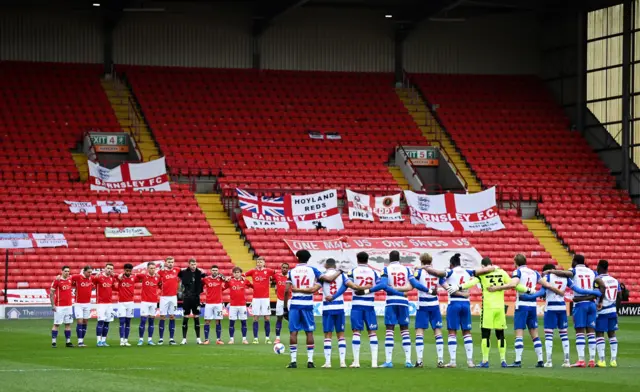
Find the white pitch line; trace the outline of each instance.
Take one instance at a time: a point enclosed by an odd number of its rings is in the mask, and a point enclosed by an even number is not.
[[[80,371],[117,371],[140,370],[159,370],[165,368],[151,367],[128,367],[126,368],[62,368],[45,368],[23,369],[0,369],[0,373],[18,373],[41,372],[57,372]]]

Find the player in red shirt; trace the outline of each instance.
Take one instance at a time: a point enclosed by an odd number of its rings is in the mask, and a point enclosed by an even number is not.
[[[78,347],[87,347],[84,343],[84,337],[86,334],[88,319],[89,321],[91,310],[91,296],[93,289],[92,276],[92,266],[85,266],[80,274],[71,276],[71,279],[75,288],[75,304],[73,305],[75,317],[77,321],[76,328],[76,332],[78,340]]]
[[[169,314],[169,328],[170,338],[169,345],[177,345],[174,339],[175,325],[175,315],[177,308],[177,293],[179,280],[178,275],[180,269],[174,266],[175,259],[172,257],[167,257],[164,263],[164,267],[157,272],[160,278],[161,295],[160,298],[160,306],[159,337],[158,345],[162,345],[164,341],[163,341],[165,322],[165,317]]]
[[[115,283],[115,279],[113,275],[114,266],[110,263],[107,263],[102,273],[93,276],[92,281],[96,288],[97,310],[97,315],[98,321],[96,329],[97,343],[97,347],[106,347],[110,346],[106,342],[109,329],[109,323],[113,321],[114,317],[114,311],[112,303],[113,287]]]
[[[203,286],[206,294],[204,318],[205,320],[204,332],[205,336],[205,340],[203,344],[207,345],[210,344],[209,337],[211,320],[216,320],[216,344],[220,345],[224,344],[221,339],[221,321],[223,317],[222,313],[223,311],[222,294],[224,282],[230,280],[219,273],[218,265],[213,265],[211,268],[211,276],[205,277],[203,280]]]
[[[124,273],[119,275],[116,281],[116,288],[118,292],[118,309],[120,341],[120,346],[130,346],[128,340],[130,329],[131,321],[134,315],[134,292],[136,280],[136,276],[132,275],[133,265],[128,263],[124,265]]]
[[[276,305],[276,314],[277,318],[275,330],[276,330],[276,336],[275,343],[280,343],[280,334],[282,327],[282,321],[284,317],[284,300],[286,284],[288,278],[289,264],[284,262],[281,266],[281,274],[274,274],[273,280],[276,287],[277,300]],[[291,299],[291,293],[288,298]]]
[[[232,271],[233,273],[233,277],[223,284],[223,290],[230,290],[229,323],[229,331],[230,339],[229,344],[234,344],[235,320],[241,320],[242,328],[242,344],[248,344],[246,339],[247,327],[246,323],[247,317],[246,298],[245,289],[252,287],[252,284],[242,276],[242,269],[239,267],[234,267]]]
[[[140,321],[138,346],[142,347],[146,321],[149,320],[148,333],[148,345],[154,345],[152,340],[154,329],[154,321],[158,300],[158,289],[160,281],[160,278],[156,272],[156,266],[153,262],[149,262],[147,266],[147,272],[138,274],[136,276],[136,281],[142,281],[142,287],[140,313],[141,317]]]
[[[246,272],[245,276],[251,278],[254,290],[252,302],[253,324],[253,335],[254,337],[253,344],[258,344],[259,317],[264,317],[264,326],[266,338],[265,344],[271,344],[270,337],[270,317],[271,313],[270,302],[270,287],[271,279],[276,275],[274,270],[265,268],[265,262],[264,258],[260,257],[256,261],[256,268]]]
[[[64,324],[65,328],[64,332],[66,341],[66,347],[74,347],[71,341],[71,324],[73,323],[72,306],[72,299],[73,295],[72,288],[73,283],[70,277],[70,268],[63,265],[61,277],[53,281],[50,290],[50,297],[54,318],[51,336],[52,336],[52,347],[56,349],[59,325]]]

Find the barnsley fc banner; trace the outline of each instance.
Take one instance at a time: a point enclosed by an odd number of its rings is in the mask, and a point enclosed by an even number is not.
[[[400,206],[400,193],[392,195],[379,197],[374,197],[369,195],[357,193],[347,189],[347,195],[350,220],[387,221],[403,221]]]
[[[242,211],[243,218],[248,228],[283,229],[343,229],[344,227],[338,206],[337,191],[332,189],[317,193],[305,195],[289,195],[273,198],[256,195],[241,189],[237,189],[240,207]]]
[[[294,254],[299,250],[305,249],[310,251],[311,257],[309,264],[324,271],[323,265],[326,259],[331,258],[335,259],[339,268],[344,271],[349,271],[357,266],[356,253],[363,251],[369,253],[369,266],[381,272],[388,260],[390,251],[396,250],[400,252],[400,262],[410,267],[420,266],[419,256],[423,253],[429,253],[433,258],[433,267],[442,270],[449,268],[449,259],[458,252],[461,256],[461,264],[463,268],[473,269],[479,267],[482,257],[469,241],[465,238],[410,237],[367,238],[353,237],[345,237],[337,239],[317,240],[310,241],[306,240],[297,240],[283,239]]]
[[[410,211],[411,223],[443,231],[497,231],[505,228],[499,216],[495,195],[495,187],[473,194],[457,194],[449,193],[442,195],[424,195],[409,191],[404,191],[406,200]]]
[[[115,168],[111,169],[105,168],[93,162],[89,161],[89,178],[91,190],[124,190],[129,189],[143,191],[169,191],[171,190],[166,170],[165,158],[163,157],[152,161],[141,163],[125,163]]]
[[[151,234],[146,227],[129,227],[121,228],[105,227],[105,237],[110,238],[119,238],[140,237],[151,236]]]

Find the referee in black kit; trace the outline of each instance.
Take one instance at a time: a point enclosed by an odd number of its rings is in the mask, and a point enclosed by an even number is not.
[[[182,306],[184,311],[182,328],[183,338],[181,345],[187,344],[187,336],[189,315],[193,313],[194,323],[194,328],[197,339],[197,344],[202,344],[200,337],[200,322],[199,318],[200,312],[200,295],[203,290],[202,279],[205,275],[197,266],[196,259],[192,258],[189,261],[189,267],[181,270],[178,275],[181,280],[183,302]]]

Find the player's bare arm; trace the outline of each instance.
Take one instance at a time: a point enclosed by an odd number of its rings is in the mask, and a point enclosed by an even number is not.
[[[285,312],[288,308],[288,304],[289,296],[291,295],[292,291],[292,283],[290,282],[286,282],[285,288],[284,305]]]
[[[557,287],[555,287],[545,280],[543,279],[539,280],[539,284],[540,283],[542,287],[555,293],[561,296],[564,296],[564,291],[559,290]]]
[[[485,274],[493,272],[497,269],[497,267],[493,265],[489,265],[491,266],[482,267],[474,270],[474,274],[477,276],[485,275]]]
[[[446,272],[434,268],[430,266],[422,266],[421,268],[429,274],[435,276],[442,278],[446,277]]]
[[[330,273],[326,273],[320,276],[318,280],[322,282],[333,282],[339,276],[342,274],[342,271],[337,270]]]
[[[548,271],[543,271],[543,275],[553,274],[559,277],[573,278],[574,276],[573,272],[568,270],[546,270]]]
[[[50,290],[50,300],[53,312],[56,312],[55,301],[55,290],[56,289],[52,288]]]
[[[604,281],[600,278],[596,278],[595,280],[595,284],[597,288],[600,292],[601,294],[598,300],[597,307],[598,311],[599,310],[603,307],[603,303],[605,296],[606,287]]]

